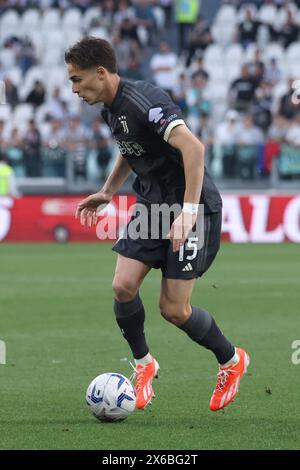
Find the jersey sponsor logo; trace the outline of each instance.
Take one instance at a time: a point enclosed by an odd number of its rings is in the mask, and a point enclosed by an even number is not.
[[[123,156],[128,155],[138,157],[147,152],[142,148],[142,146],[141,145],[135,142],[120,141],[116,140],[117,144],[119,148],[120,152]]]
[[[163,117],[162,108],[160,107],[156,107],[158,108],[151,108],[149,111],[149,120],[150,122],[154,122],[155,124],[159,122]]]
[[[122,115],[118,117],[118,119],[121,123],[123,127],[123,132],[128,134],[129,132],[129,130],[127,122],[126,117],[125,115]]]

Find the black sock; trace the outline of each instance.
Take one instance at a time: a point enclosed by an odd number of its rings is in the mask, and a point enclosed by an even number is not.
[[[235,354],[235,348],[227,339],[220,330],[212,316],[207,312],[196,307],[192,307],[192,314],[184,324],[179,327],[186,332],[191,339],[199,344],[212,351],[215,355],[219,363],[220,364],[224,364],[230,360]]]
[[[114,309],[117,322],[125,339],[127,340],[135,359],[139,359],[145,356],[149,351],[146,341],[144,332],[145,310],[138,294],[134,299],[128,302],[122,302],[114,301]]]

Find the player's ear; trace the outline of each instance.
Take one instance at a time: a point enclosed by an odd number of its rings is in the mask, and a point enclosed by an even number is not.
[[[106,74],[106,71],[104,67],[102,66],[98,66],[96,70],[98,78],[102,81]]]

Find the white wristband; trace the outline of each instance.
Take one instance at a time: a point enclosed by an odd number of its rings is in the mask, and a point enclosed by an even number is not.
[[[184,203],[183,205],[182,212],[184,212],[193,215],[197,215],[198,213],[199,204],[193,203]]]

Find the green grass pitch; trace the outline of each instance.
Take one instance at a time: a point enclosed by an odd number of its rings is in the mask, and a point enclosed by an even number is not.
[[[141,292],[147,314],[146,329],[150,348],[160,362],[161,376],[154,384],[156,396],[152,406],[143,411],[135,411],[125,422],[112,424],[101,423],[91,416],[85,404],[85,392],[90,381],[101,372],[114,371],[130,376],[131,370],[124,358],[130,358],[129,350],[116,325],[112,308],[111,284],[116,256],[107,245],[4,245],[0,245],[0,340],[5,341],[7,350],[7,363],[0,366],[0,449],[166,449],[300,449],[299,409],[300,366],[292,363],[292,342],[300,339],[299,316],[300,294],[300,264],[299,245],[236,245],[224,244],[214,264],[202,280],[197,281],[192,302],[211,312],[226,336],[237,345],[243,346],[251,354],[251,364],[247,375],[243,378],[237,398],[224,412],[212,413],[208,406],[216,378],[217,366],[214,356],[207,350],[190,341],[187,336],[160,316],[158,302],[161,274],[154,269],[145,281]]]

